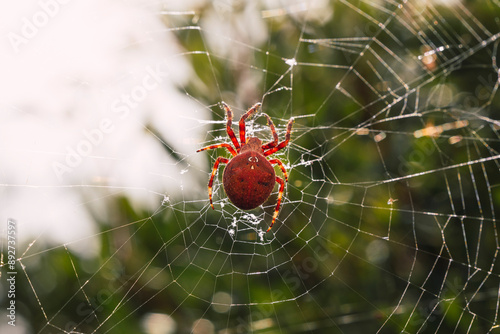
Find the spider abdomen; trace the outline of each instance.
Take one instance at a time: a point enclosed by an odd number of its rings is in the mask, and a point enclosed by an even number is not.
[[[227,196],[234,205],[241,209],[246,210],[254,209],[265,202],[269,197],[274,187],[276,180],[274,169],[265,156],[253,150],[241,153],[231,159],[224,170],[223,177],[223,185]]]

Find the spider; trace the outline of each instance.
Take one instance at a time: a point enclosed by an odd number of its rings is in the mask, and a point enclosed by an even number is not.
[[[233,111],[226,103],[222,102],[227,116],[226,131],[234,147],[227,143],[222,143],[208,146],[197,150],[197,152],[224,147],[234,156],[230,159],[219,156],[214,164],[208,186],[210,205],[214,209],[212,201],[212,188],[214,177],[220,163],[226,164],[223,175],[223,187],[228,198],[235,206],[243,210],[251,210],[263,204],[271,195],[275,182],[279,183],[280,187],[276,206],[271,223],[266,233],[270,231],[278,215],[285,184],[288,180],[287,172],[282,162],[278,159],[267,160],[266,157],[280,150],[288,145],[294,118],[289,119],[284,141],[278,143],[278,136],[273,123],[268,115],[264,113],[274,140],[263,145],[261,140],[256,137],[246,137],[246,129],[245,120],[260,107],[262,103],[256,103],[240,118],[239,127],[240,143],[232,128]],[[285,181],[274,173],[273,164],[278,165],[283,174]]]

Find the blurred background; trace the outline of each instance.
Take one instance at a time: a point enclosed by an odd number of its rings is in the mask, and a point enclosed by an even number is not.
[[[362,1],[344,0],[277,1],[200,0],[170,1],[84,1],[41,0],[0,4],[0,91],[0,246],[0,333],[15,333],[371,333],[498,333],[499,278],[497,216],[500,204],[499,70],[497,60],[500,31],[500,2],[491,0]],[[214,183],[214,209],[209,208],[207,185],[216,157],[231,157],[225,149],[195,153],[200,147],[229,141],[221,101],[228,103],[234,111],[234,122],[257,101],[273,120],[281,141],[290,117],[296,118],[289,146],[272,156],[284,162],[289,174],[280,214],[273,229],[266,234],[276,203],[278,186],[267,202],[253,211],[242,211],[227,201],[221,180],[223,165]],[[247,122],[247,133],[268,142],[273,137],[259,112]],[[15,313],[8,309],[14,300]]]

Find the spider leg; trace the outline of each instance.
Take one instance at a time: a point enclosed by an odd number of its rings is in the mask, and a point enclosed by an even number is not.
[[[267,119],[267,122],[273,136],[273,141],[270,142],[264,145],[262,145],[262,149],[265,151],[266,150],[275,147],[277,144],[278,146],[278,135],[277,135],[275,127],[270,117],[266,114],[264,114]]]
[[[269,232],[274,224],[279,212],[281,201],[284,190],[284,182],[280,177],[276,177],[276,183],[277,181],[280,185],[280,186],[277,203],[275,211],[273,215],[272,221],[270,226],[269,227],[266,231],[266,233]]]
[[[268,161],[272,164],[277,164],[280,168],[282,171],[284,175],[285,181],[286,182],[288,181],[288,177],[287,172],[282,162],[278,159],[271,159]]]
[[[261,103],[255,103],[245,114],[244,113],[240,119],[239,123],[240,141],[242,146],[246,143],[245,126],[245,120],[253,113],[257,111],[257,110],[261,105]]]
[[[219,165],[219,163],[223,163],[227,164],[229,161],[230,160],[222,157],[218,157],[215,162],[213,168],[210,179],[208,185],[208,191],[210,203],[211,206],[213,210],[214,208],[212,201],[212,190],[213,180],[216,172]]]
[[[237,139],[231,126],[232,126],[233,113],[230,107],[224,102],[222,102],[224,108],[226,112],[227,123],[226,124],[226,131],[237,151],[239,151],[240,147],[240,144],[239,144]]]
[[[222,144],[217,144],[208,146],[200,149],[195,152],[199,152],[212,149],[223,147],[228,149],[229,152],[234,156],[238,155],[237,154],[237,153],[231,145],[227,143],[220,143]]]
[[[288,145],[290,138],[292,127],[294,120],[293,116],[289,121],[287,126],[287,130],[285,136],[285,140],[281,142],[275,147],[271,148],[267,151],[264,152],[264,156],[267,156],[272,154],[280,150]]]

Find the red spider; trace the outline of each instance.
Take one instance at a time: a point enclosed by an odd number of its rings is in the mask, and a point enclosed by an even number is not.
[[[267,160],[266,157],[280,150],[288,145],[294,118],[289,119],[284,141],[278,143],[278,137],[273,123],[268,115],[264,113],[273,136],[273,141],[263,145],[260,139],[253,137],[245,138],[245,120],[260,107],[262,103],[256,103],[240,118],[239,125],[240,143],[237,139],[231,127],[233,116],[233,112],[227,104],[222,102],[227,115],[226,131],[232,142],[234,147],[227,143],[212,145],[197,150],[197,152],[223,147],[227,149],[233,156],[230,160],[219,156],[215,161],[208,185],[208,192],[211,206],[214,210],[212,199],[212,187],[215,174],[220,163],[227,163],[223,175],[223,187],[230,201],[237,207],[244,210],[254,209],[264,203],[269,197],[274,187],[275,182],[280,184],[276,208],[270,225],[266,232],[270,231],[278,215],[284,188],[284,180],[276,176],[272,164],[277,164],[283,172],[284,178],[288,181],[287,172],[282,162],[278,159]]]

